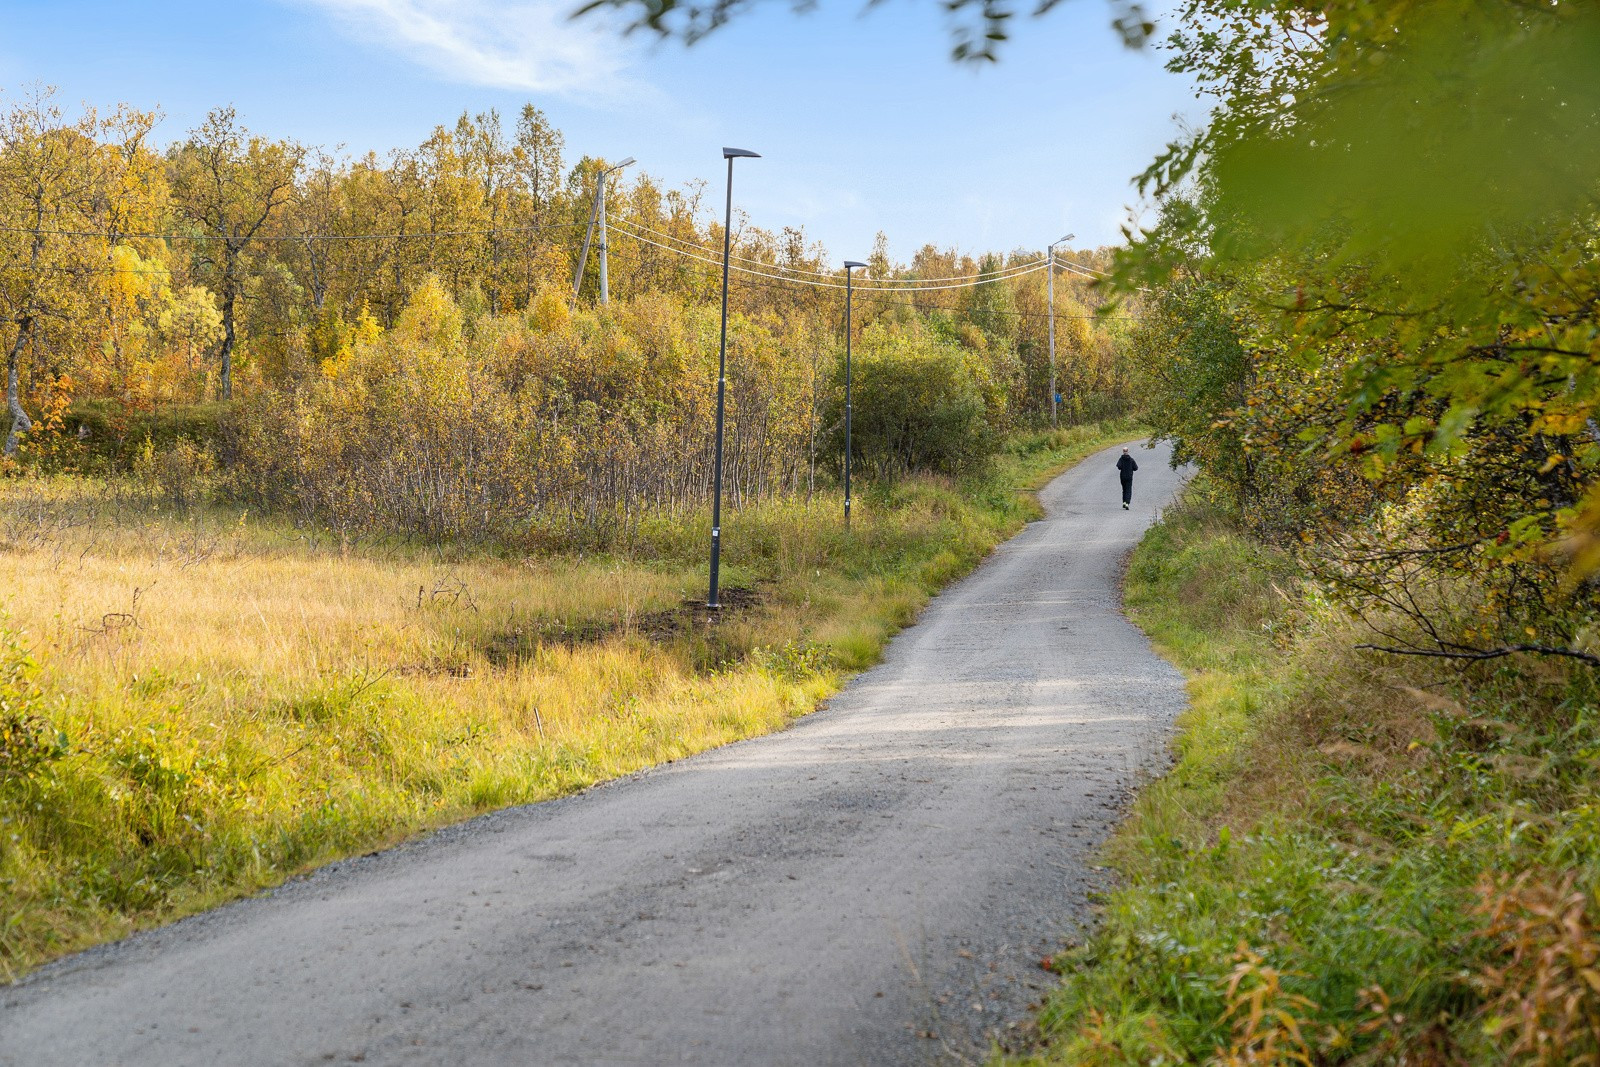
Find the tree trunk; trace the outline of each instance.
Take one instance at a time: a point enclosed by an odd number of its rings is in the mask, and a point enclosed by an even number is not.
[[[231,400],[232,384],[232,354],[235,344],[235,296],[232,285],[225,286],[222,310],[224,333],[219,354],[220,370],[220,398],[225,401]]]
[[[19,393],[20,363],[21,353],[31,333],[32,317],[20,320],[16,338],[8,353],[6,398],[8,411],[11,421],[4,445],[4,456],[14,456],[18,448],[20,435],[32,429],[32,421],[21,406]]]

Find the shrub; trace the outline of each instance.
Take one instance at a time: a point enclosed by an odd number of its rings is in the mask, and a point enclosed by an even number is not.
[[[0,629],[0,786],[19,779],[31,778],[43,768],[66,752],[66,740],[45,715],[45,699],[37,681],[37,667],[13,634]]]
[[[159,451],[148,437],[133,463],[133,473],[147,491],[175,507],[187,507],[203,498],[217,467],[215,456],[209,447],[185,437],[180,437]]]
[[[420,287],[392,331],[355,345],[349,356],[293,391],[260,393],[242,406],[230,488],[242,498],[348,528],[448,539],[590,547],[633,537],[645,513],[676,511],[705,500],[711,489],[711,388],[715,376],[714,309],[645,298],[591,312],[482,319],[467,330],[462,314],[439,285]],[[765,325],[737,320],[732,324],[725,481],[730,500],[741,502],[800,487],[806,469],[807,423],[813,384],[801,375],[797,339],[775,336]]]
[[[918,472],[954,475],[984,463],[998,446],[997,435],[992,431],[980,382],[964,349],[920,330],[895,331],[877,323],[865,330],[853,353],[853,410],[851,444],[854,462],[862,471],[883,479]],[[845,368],[842,359],[836,368],[826,419],[833,427],[833,452],[843,463]]]
[[[227,435],[233,409],[231,404],[220,403],[167,405],[151,411],[134,410],[113,399],[95,399],[73,403],[65,416],[65,427],[78,441],[84,465],[93,469],[129,472],[147,444],[157,452],[164,451],[182,438],[217,451]]]

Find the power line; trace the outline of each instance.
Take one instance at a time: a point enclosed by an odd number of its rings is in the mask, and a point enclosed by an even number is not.
[[[720,267],[720,251],[684,238],[658,230],[635,220],[624,218],[620,222],[637,230],[685,245],[691,249],[714,258]],[[730,256],[730,261],[738,261],[792,273],[808,275],[831,280],[839,278],[838,273],[784,265],[735,254]],[[916,277],[906,278],[884,277],[873,280],[879,285],[905,285],[950,282],[968,282],[973,280],[974,273],[942,277]],[[1042,258],[1019,264],[1013,264],[991,272],[977,272],[977,277],[986,280],[1000,279],[1044,263],[1046,259]],[[1058,260],[1059,265],[1067,268],[1072,265]]]
[[[436,240],[460,237],[492,237],[576,229],[584,223],[570,222],[518,227],[403,233],[332,234],[328,233],[255,235],[248,240],[269,243],[287,243],[391,240]],[[986,274],[923,278],[881,278],[871,285],[856,286],[857,291],[910,292],[958,289],[1025,276],[1047,266],[1048,260],[1044,259],[1009,266]],[[613,222],[628,236],[661,249],[718,266],[722,265],[718,251],[625,217]],[[0,232],[109,240],[218,241],[237,239],[228,235],[163,232],[116,233],[101,231],[0,226]],[[845,288],[832,273],[771,263],[739,255],[731,255],[729,269],[769,278],[835,289]],[[131,268],[84,268],[59,268],[64,272],[154,274],[166,271]],[[1110,276],[1105,272],[1059,259],[1054,262],[1065,270],[1093,279]],[[735,260],[793,274],[805,274],[825,281],[794,279],[736,265]],[[687,246],[703,256],[628,231],[628,226]]]
[[[914,302],[898,303],[882,297],[869,297],[863,298],[887,306],[911,307],[923,313],[938,312],[949,314],[958,314],[960,310]],[[1068,313],[1056,312],[1055,319],[1078,319],[1093,320],[1126,319],[1137,320],[1140,316],[1123,313],[1100,314],[1096,313]],[[999,315],[1008,317],[1045,319],[1051,316],[1049,311],[1008,310],[1000,309],[985,309],[979,314],[986,315]]]
[[[275,242],[393,240],[434,239],[469,236],[495,236],[576,228],[584,224],[568,222],[522,227],[508,227],[485,230],[463,230],[408,233],[318,234],[272,234],[251,236],[250,241]],[[0,232],[55,236],[99,238],[103,240],[126,239],[185,241],[221,241],[239,239],[230,235],[179,233],[115,233],[85,230],[43,229],[0,226]]]
[[[654,228],[632,219],[624,217],[617,222],[665,239],[675,241],[707,254],[720,256],[720,251]],[[733,254],[730,260],[771,267],[788,272],[812,275],[823,278],[836,278],[838,274],[767,262],[749,257]],[[690,226],[694,225],[690,219]]]
[[[963,289],[1024,276],[1046,268],[1047,263],[1042,260],[1004,273],[981,275],[976,278],[968,277],[957,284],[886,286],[853,286],[856,292],[906,293]],[[842,283],[787,277],[733,264],[730,257],[729,270],[797,285],[838,290],[843,290],[847,287]],[[659,242],[619,227],[619,232],[640,242],[718,268],[723,265],[721,259],[697,255],[689,251]]]
[[[71,266],[18,263],[0,269],[28,270],[36,273],[170,276],[184,273],[183,269],[121,267],[93,264]],[[898,298],[922,291],[908,288],[892,289],[857,286],[855,290],[862,298],[882,306],[911,308],[920,312],[958,313],[959,309]],[[789,278],[750,271],[751,277],[730,279],[746,286],[795,294],[804,289],[840,289],[844,286],[812,283],[801,279]],[[1116,319],[1136,319],[1140,316],[1121,313],[1106,314],[1057,312],[1056,318],[1097,320]],[[1049,311],[986,309],[984,314],[1023,318],[1047,318]],[[368,266],[334,265],[324,269],[331,273],[345,275],[369,271]],[[686,254],[687,259],[712,267],[720,267],[720,262]],[[964,286],[944,286],[937,289],[961,289],[974,287],[982,282],[974,282]],[[640,268],[645,264],[642,258],[635,261]],[[706,280],[716,280],[710,274],[703,274]],[[745,273],[742,268],[732,267],[732,271]],[[982,281],[1007,279],[986,278]]]
[[[1090,273],[1090,269],[1079,268],[1077,265],[1058,261],[1057,265],[1063,267],[1069,271],[1097,281],[1110,276],[1104,272],[1100,272]]]
[[[252,239],[267,241],[435,239],[456,236],[487,236],[578,228],[578,222],[535,227],[511,228],[488,231],[446,231],[410,234],[316,235],[269,235]],[[1045,262],[1039,261],[976,277],[965,276],[954,284],[929,285],[855,286],[858,291],[913,292],[968,288],[989,282],[1004,281],[1043,269]],[[44,273],[171,274],[166,268],[125,268],[110,266],[46,267],[29,264],[12,264],[3,269],[28,269]],[[837,282],[788,277],[730,263],[730,270],[784,282],[830,289],[845,289],[844,285]],[[684,249],[660,243],[614,223],[622,234],[660,249],[714,266],[721,267],[721,259],[697,255]],[[97,231],[39,230],[0,226],[0,232],[29,233],[39,232],[58,236],[109,239],[112,235]],[[143,233],[117,235],[129,239],[180,240],[221,240],[220,236]],[[729,257],[768,266],[775,270],[791,269],[741,257]],[[712,251],[691,243],[692,247],[708,253]],[[922,279],[904,279],[906,283],[926,281]]]
[[[878,284],[853,286],[863,299],[882,304],[911,307],[923,312],[952,310],[934,305],[883,300],[883,296],[969,289],[985,284],[1020,278],[1047,268],[1053,261],[1042,258],[984,274],[930,278],[880,279]],[[520,227],[407,233],[262,235],[251,239],[268,242],[395,240],[435,240],[452,237],[506,235],[576,229],[584,224],[569,222]],[[730,271],[784,285],[837,290],[846,289],[833,275],[804,268],[787,267],[733,254],[730,258]],[[620,232],[636,241],[711,267],[721,267],[722,259],[717,251],[625,217],[616,221]],[[203,241],[228,239],[221,235],[143,232],[112,235],[102,231],[0,227],[0,232],[39,233],[65,237]],[[175,271],[165,268],[144,268],[90,265],[66,266],[17,263],[3,269],[27,269],[38,273],[170,275]],[[1065,270],[1095,280],[1107,273],[1056,258],[1053,262]],[[1047,317],[1050,313],[992,309],[985,313],[1017,317]],[[1058,313],[1057,318],[1133,318],[1137,316]],[[735,260],[793,274],[807,274],[813,278],[792,277],[738,265]],[[683,248],[665,244],[631,231],[631,227],[689,247]],[[339,265],[327,269],[339,274],[364,269]]]
[[[883,306],[909,308],[924,313],[936,312],[959,315],[960,310],[899,298],[906,290],[868,290],[866,295],[861,287],[856,287],[856,293],[863,294],[861,298]],[[806,288],[814,288],[796,279],[758,280],[754,278],[731,276],[730,283],[745,287],[785,293],[797,296]],[[1136,320],[1141,316],[1124,313],[1099,314],[1095,313],[1057,313],[1055,318],[1097,320],[1121,319]],[[984,313],[1022,318],[1047,318],[1050,313],[1045,311],[986,309]],[[634,251],[636,269],[643,268],[645,261]],[[700,277],[713,283],[717,280],[714,274],[704,273]],[[708,265],[720,268],[720,263]]]
[[[18,263],[0,266],[0,271],[9,270],[27,270],[36,273],[88,274],[171,275],[172,271],[165,268],[126,268],[98,265],[67,266],[43,264]]]
[[[1094,276],[1105,277],[1112,277],[1110,273],[1099,269],[1078,264],[1072,261],[1064,260],[1058,256],[1054,258],[1057,264],[1070,270],[1075,270],[1081,273],[1088,272]]]

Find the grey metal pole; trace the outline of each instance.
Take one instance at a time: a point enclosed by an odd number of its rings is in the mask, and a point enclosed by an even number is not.
[[[846,372],[845,451],[844,492],[844,521],[847,531],[850,525],[851,509],[852,438],[853,404],[852,326],[853,308],[853,267],[847,265]]]
[[[591,218],[587,229],[574,280],[573,297],[578,297],[591,243],[597,223],[600,231],[599,254],[600,284],[600,302],[605,305],[608,301],[607,253],[608,247],[606,224],[604,187],[606,176],[635,163],[634,157],[629,157],[614,166],[601,169],[597,175],[595,200],[591,210]]]
[[[1055,347],[1055,307],[1053,295],[1054,261],[1054,244],[1048,250],[1047,285],[1049,352],[1049,385],[1051,420],[1052,430],[1058,429],[1056,352]],[[602,242],[602,257],[604,246]]]
[[[598,252],[600,284],[600,303],[604,305],[608,304],[608,287],[607,254],[608,250],[606,201],[604,188],[606,175],[610,171],[603,171],[599,174],[597,190],[599,238]]]
[[[1073,239],[1076,235],[1070,233],[1047,246],[1047,291],[1050,379],[1049,384],[1051,419],[1052,430],[1058,429],[1058,398],[1057,367],[1055,341],[1055,321],[1056,315],[1053,294],[1053,282],[1055,270],[1054,257],[1054,249],[1057,245]]]
[[[853,333],[853,269],[866,269],[867,264],[857,261],[845,261],[844,266],[847,273],[846,358],[845,462],[844,473],[844,521],[847,531],[850,525],[852,496],[851,481],[853,455],[852,436],[853,410],[853,366],[852,355]]]
[[[710,571],[707,609],[714,610],[721,608],[718,600],[725,413],[727,326],[729,266],[731,257],[731,216],[733,161],[737,157],[760,158],[757,154],[746,150],[724,147],[723,154],[728,163],[721,301],[721,318],[715,438],[714,487],[710,556]]]
[[[727,183],[721,301],[721,318],[715,435],[714,489],[710,555],[710,574],[707,607],[714,610],[720,608],[718,597],[721,522],[720,518],[722,494],[725,413],[727,315],[729,264],[731,252],[731,191],[733,172],[733,157],[727,157]]]

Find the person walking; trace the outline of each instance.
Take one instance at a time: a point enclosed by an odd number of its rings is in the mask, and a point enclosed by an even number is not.
[[[1122,510],[1129,510],[1132,495],[1133,475],[1138,469],[1137,463],[1130,454],[1129,449],[1124,447],[1116,464],[1120,477],[1122,496]]]

